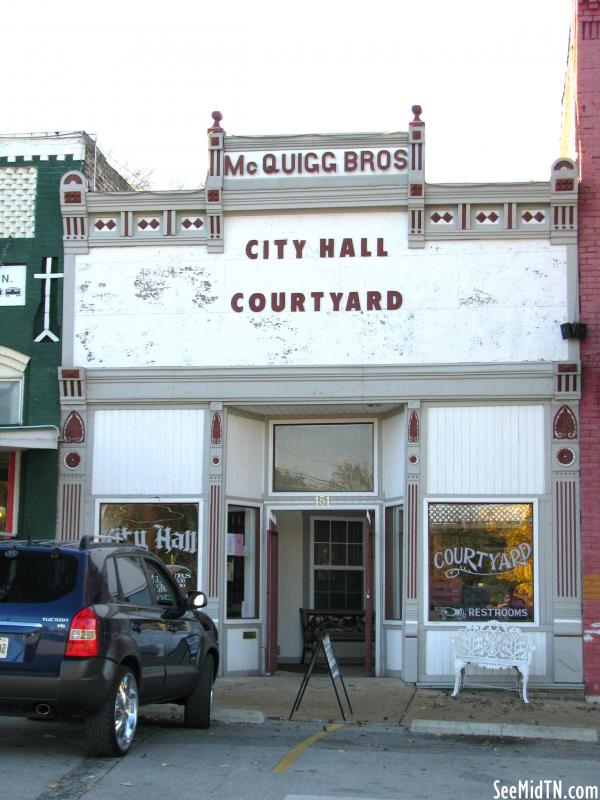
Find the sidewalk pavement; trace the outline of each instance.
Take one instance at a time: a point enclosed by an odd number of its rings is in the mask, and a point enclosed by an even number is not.
[[[525,737],[597,741],[600,730],[600,704],[587,703],[582,699],[569,699],[556,692],[541,692],[536,695],[535,688],[529,687],[529,704],[524,704],[516,692],[503,690],[464,689],[457,698],[450,697],[450,690],[422,689],[393,678],[374,678],[342,673],[353,712],[348,714],[343,689],[338,686],[348,723],[396,725],[410,728],[415,733]],[[279,670],[271,676],[222,677],[216,681],[213,693],[213,717],[225,721],[261,722],[266,718],[288,719],[303,678],[302,673]],[[341,721],[342,717],[329,674],[325,672],[311,675],[299,710],[293,716],[293,720],[326,721]]]

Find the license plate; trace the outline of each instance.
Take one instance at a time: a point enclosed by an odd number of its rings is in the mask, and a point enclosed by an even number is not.
[[[9,638],[5,637],[0,637],[0,659],[6,658],[8,653]]]

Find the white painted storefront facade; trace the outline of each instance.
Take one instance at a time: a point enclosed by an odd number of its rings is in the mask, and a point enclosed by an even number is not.
[[[211,165],[205,188],[196,192],[90,193],[78,172],[64,176],[61,197],[65,231],[65,311],[60,381],[63,422],[59,528],[65,538],[125,530],[131,541],[156,530],[155,548],[176,568],[196,557],[197,582],[210,596],[210,611],[219,625],[224,673],[264,673],[304,656],[299,610],[313,608],[362,616],[365,641],[337,641],[339,657],[362,660],[371,671],[436,686],[452,683],[451,635],[459,623],[492,619],[519,625],[536,641],[531,686],[581,686],[581,625],[578,550],[578,341],[562,338],[560,324],[577,322],[576,171],[571,161],[558,161],[547,184],[429,186],[424,179],[424,126],[416,113],[407,133],[248,138],[224,136],[218,115],[208,135]]]

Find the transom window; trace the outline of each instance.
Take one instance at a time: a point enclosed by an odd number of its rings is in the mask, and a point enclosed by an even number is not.
[[[291,493],[370,493],[374,491],[374,424],[369,422],[273,424],[273,491]]]
[[[364,606],[364,561],[363,524],[361,520],[325,519],[314,519],[313,524],[313,602],[315,608],[323,610],[362,610]]]

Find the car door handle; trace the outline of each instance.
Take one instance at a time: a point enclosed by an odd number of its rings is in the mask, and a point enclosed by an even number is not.
[[[141,623],[137,622],[133,622],[135,623],[132,623],[131,628],[133,632],[139,633],[142,631],[142,627]]]

